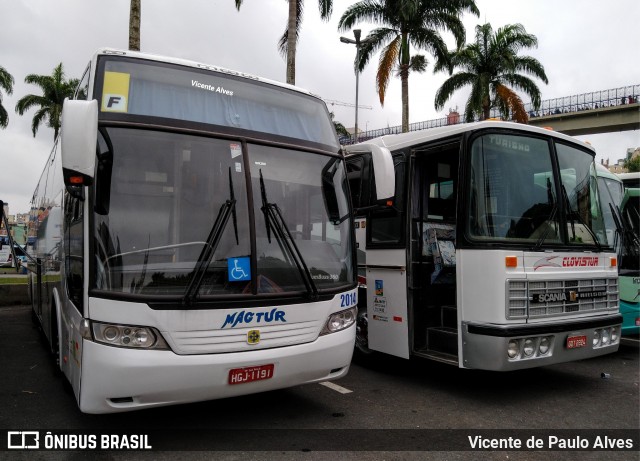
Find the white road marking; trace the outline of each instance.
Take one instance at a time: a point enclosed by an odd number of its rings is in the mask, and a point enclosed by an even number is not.
[[[354,392],[353,391],[333,383],[334,382],[320,382],[319,384],[342,394],[346,394]]]

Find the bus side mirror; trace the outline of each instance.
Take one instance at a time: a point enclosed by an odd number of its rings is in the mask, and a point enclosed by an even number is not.
[[[70,100],[66,98],[63,105],[61,135],[61,158],[65,185],[69,193],[76,198],[84,199],[84,186],[91,185],[94,176],[96,157],[97,133],[98,105],[96,100],[87,101],[83,100]]]
[[[370,145],[371,149],[376,189],[376,199],[379,204],[384,203],[395,198],[395,172],[392,155],[388,149],[375,145]]]

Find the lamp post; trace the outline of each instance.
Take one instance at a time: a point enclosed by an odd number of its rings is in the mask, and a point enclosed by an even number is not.
[[[354,135],[355,143],[359,142],[358,141],[358,110],[359,78],[359,68],[358,70],[360,55],[360,47],[362,44],[367,42],[367,40],[362,41],[360,40],[361,34],[361,29],[353,29],[355,40],[350,39],[345,37],[340,36],[340,42],[348,44],[354,44],[356,47],[356,66],[355,70],[356,78],[355,103],[355,130]]]

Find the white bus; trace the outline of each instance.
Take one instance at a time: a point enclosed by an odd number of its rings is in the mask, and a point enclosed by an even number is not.
[[[73,100],[65,101],[61,134],[48,159],[33,198],[31,223],[38,237],[35,250],[38,261],[31,276],[32,306],[64,374],[71,384],[81,412],[108,413],[242,395],[343,377],[348,371],[354,347],[357,292],[354,239],[345,163],[327,108],[321,99],[294,87],[213,66],[133,52],[104,49],[94,54]]]
[[[377,351],[405,358],[419,356],[467,368],[503,371],[521,369],[593,357],[616,351],[619,345],[621,317],[618,311],[617,257],[607,238],[597,191],[593,148],[562,134],[509,122],[487,121],[382,137],[345,148],[355,217],[360,289],[356,344],[361,353]],[[395,188],[393,201],[377,202],[376,191]]]

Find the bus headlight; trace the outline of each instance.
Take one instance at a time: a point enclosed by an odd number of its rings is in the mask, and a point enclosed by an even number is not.
[[[357,312],[357,307],[352,307],[352,308],[341,311],[335,313],[330,315],[327,322],[321,332],[320,336],[340,331],[345,329],[349,327],[355,323],[356,316]]]
[[[513,359],[514,358],[518,355],[519,349],[519,341],[513,339],[509,341],[508,346],[508,350],[507,350],[509,358]]]
[[[612,327],[611,330],[611,342],[613,343],[615,343],[619,340],[618,331],[617,327]]]
[[[551,345],[551,341],[550,337],[542,337],[540,340],[539,349],[540,355],[546,355],[549,351]]]
[[[601,330],[598,329],[594,331],[593,340],[593,346],[595,347],[599,345],[601,338]]]
[[[602,330],[602,344],[604,345],[608,345],[610,340],[610,333],[609,329],[606,329],[606,328]]]
[[[523,352],[526,357],[530,357],[534,354],[535,350],[535,342],[532,338],[527,338],[524,343]]]
[[[99,323],[100,322],[92,322],[92,326],[93,338],[96,342],[113,346],[120,347],[144,349],[165,350],[170,349],[161,335],[155,328],[147,327]]]

